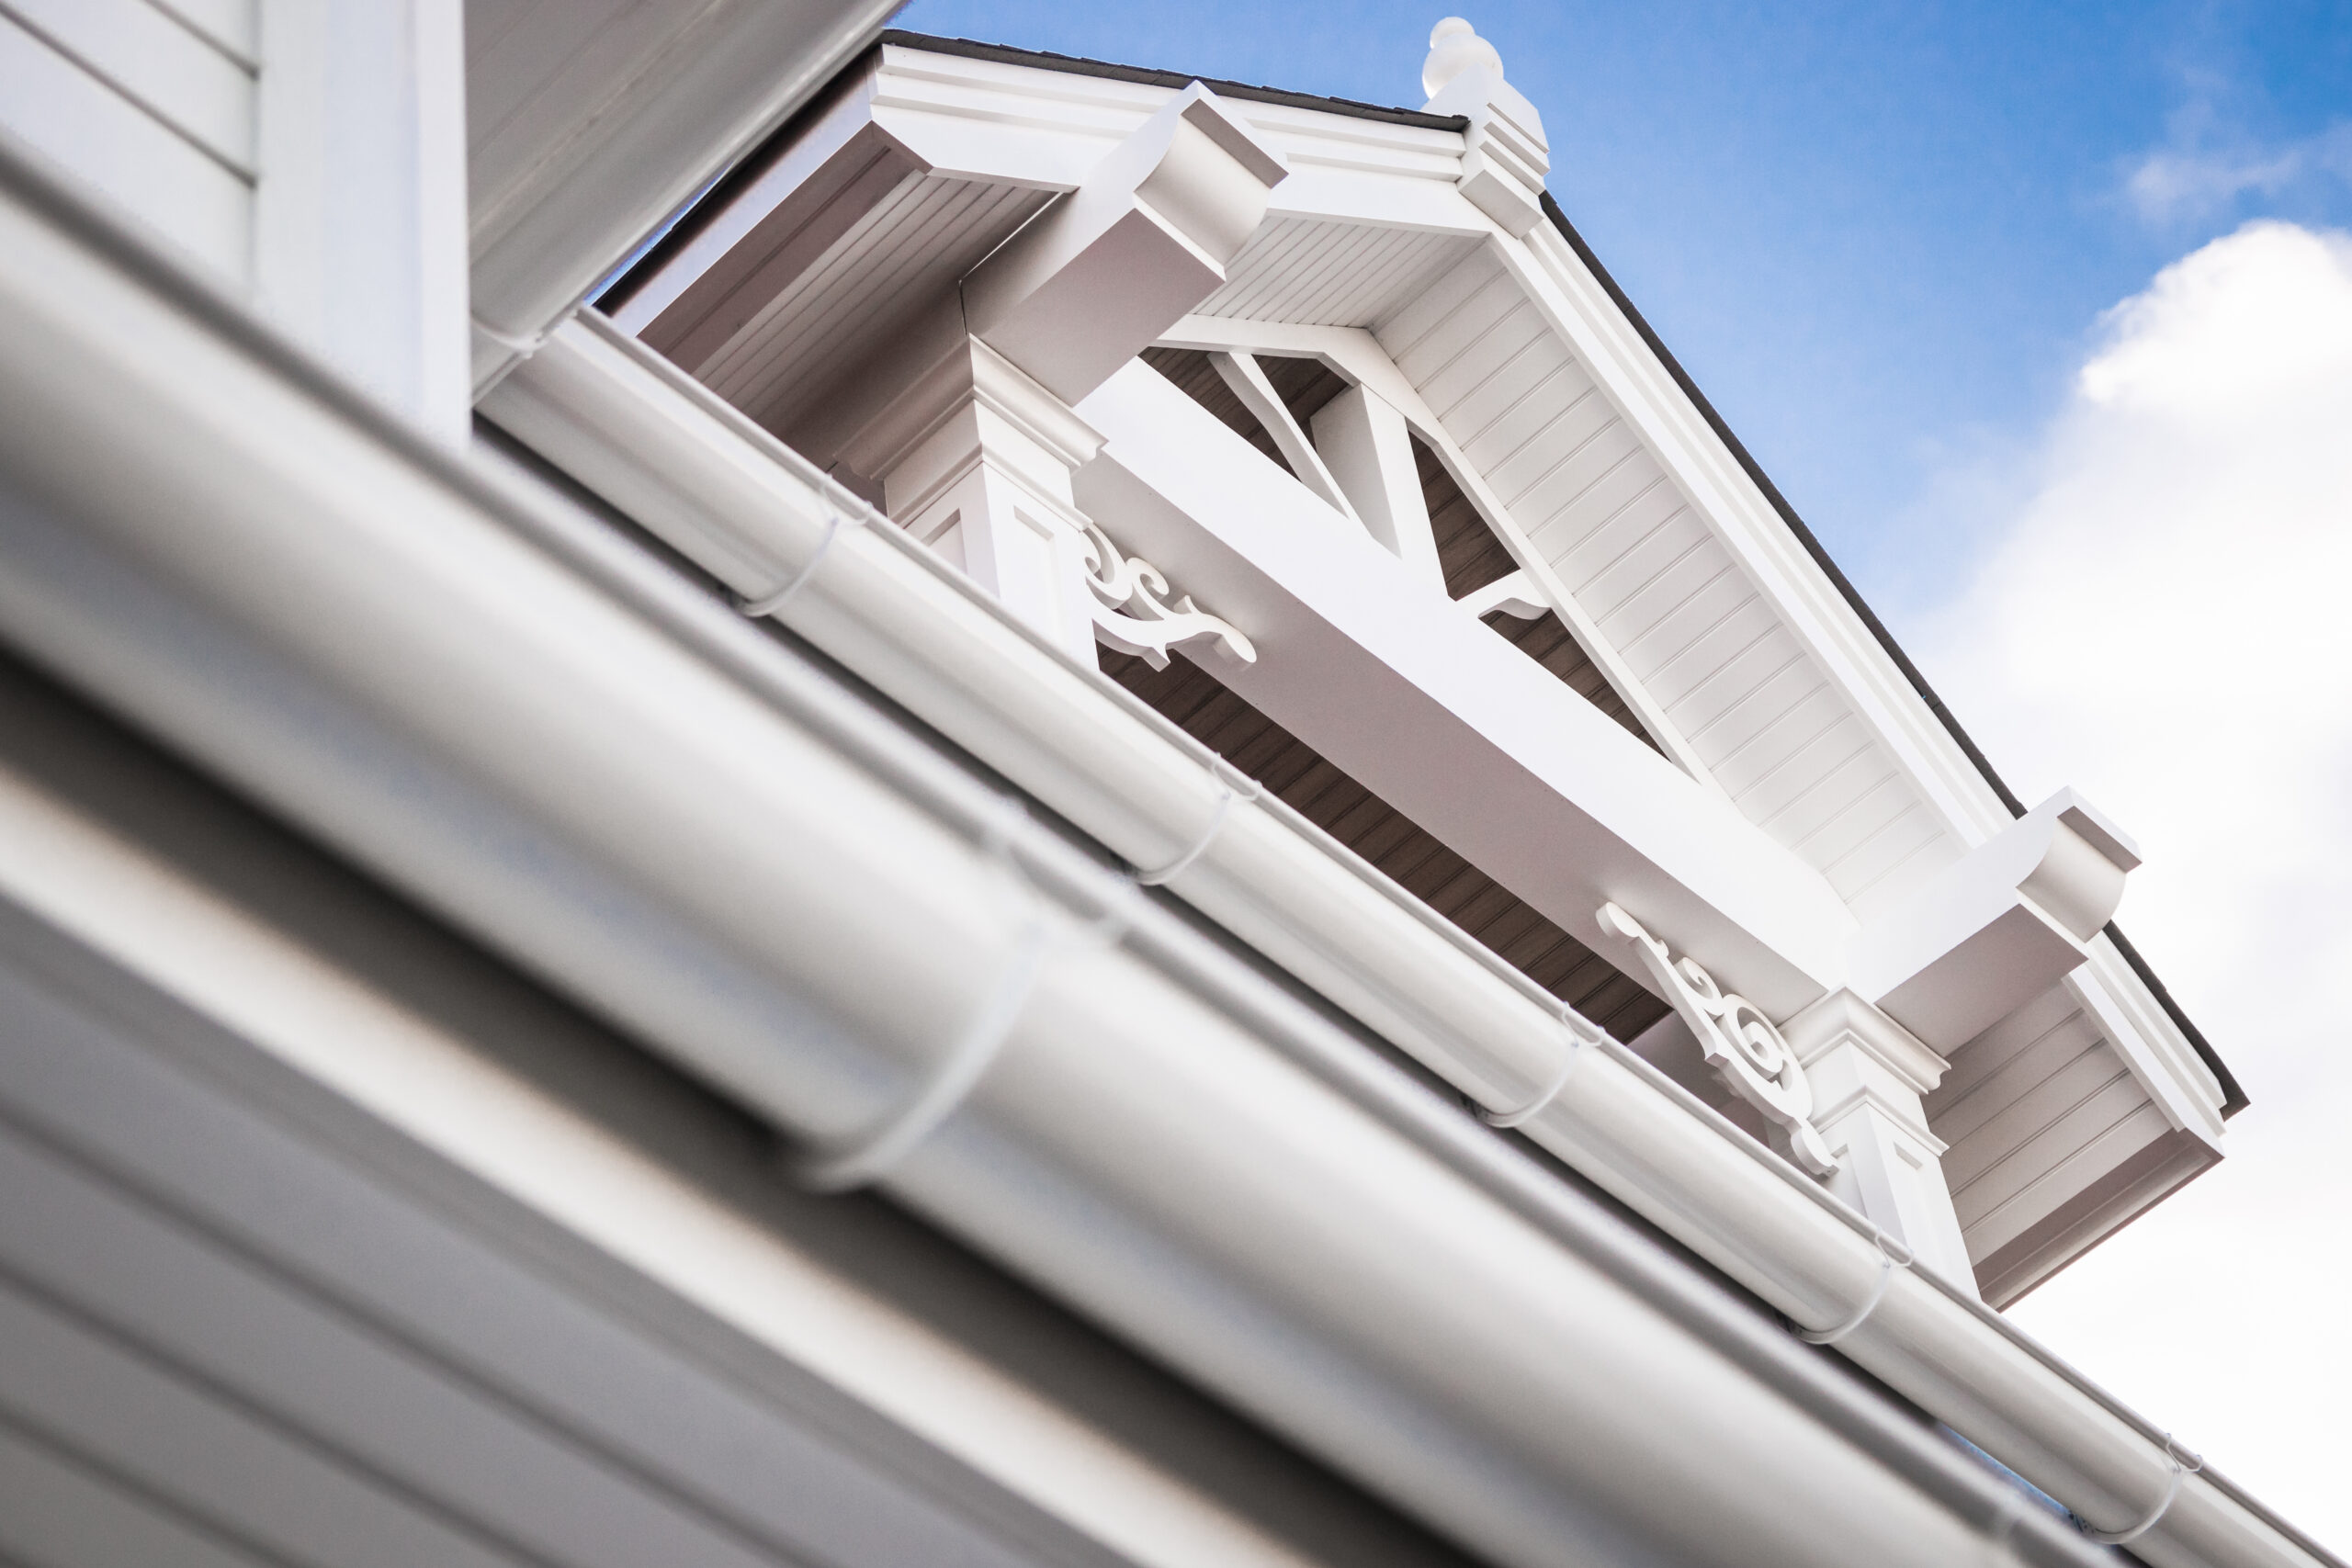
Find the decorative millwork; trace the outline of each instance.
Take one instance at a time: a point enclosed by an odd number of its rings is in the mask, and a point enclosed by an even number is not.
[[[1256,661],[1255,648],[1242,632],[1223,619],[1198,608],[1188,594],[1170,602],[1170,586],[1163,571],[1146,559],[1124,554],[1099,526],[1088,519],[1081,536],[1088,585],[1096,602],[1091,607],[1097,637],[1115,649],[1141,657],[1155,669],[1167,669],[1171,649],[1185,643],[1211,637],[1223,655],[1245,664]]]
[[[1813,1093],[1803,1066],[1772,1021],[1752,1003],[1738,995],[1723,992],[1706,970],[1688,956],[1674,961],[1666,945],[1613,902],[1602,905],[1597,919],[1605,933],[1630,941],[1670,1004],[1697,1038],[1707,1064],[1734,1091],[1765,1115],[1785,1136],[1789,1156],[1811,1174],[1824,1179],[1836,1173],[1838,1163],[1812,1121]]]
[[[1464,115],[1467,122],[1458,189],[1513,237],[1524,237],[1541,219],[1541,197],[1549,166],[1548,141],[1534,105],[1506,82],[1498,51],[1464,18],[1448,17],[1435,26],[1422,75],[1430,112]]]

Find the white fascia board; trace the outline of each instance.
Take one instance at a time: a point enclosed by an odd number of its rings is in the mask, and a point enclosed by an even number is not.
[[[1497,232],[1494,251],[1523,292],[1578,357],[1787,626],[1818,660],[1849,703],[1870,724],[1920,794],[1968,845],[1980,844],[2014,818],[1792,532],[1562,236],[1544,223],[1521,242]]]
[[[1072,188],[1115,146],[1182,89],[937,53],[910,45],[887,44],[872,89],[872,118],[944,175],[1047,189]],[[1460,132],[1227,97],[1220,100],[1292,167],[1291,176],[1276,187],[1271,211],[1277,216],[1309,216],[1470,234],[1486,232],[1487,220],[1454,189],[1463,149]]]
[[[1147,366],[1131,364],[1078,406],[1080,416],[1107,438],[1102,456],[1076,477],[1080,502],[1104,528],[1247,630],[1263,655],[1252,667],[1220,671],[1221,679],[1570,931],[1591,941],[1595,910],[1612,899],[1668,924],[1721,976],[1779,1016],[1794,1011],[1840,983],[1856,923],[1827,883],[1736,812],[1415,576],[1395,557],[1340,521],[1299,485]]]
[[[2063,982],[2101,1024],[2102,1033],[2135,1079],[2177,1129],[2190,1131],[2218,1150],[2224,1144],[2223,1093],[2217,1078],[2174,1021],[2164,1011],[2105,934],[2088,943],[2089,960]]]

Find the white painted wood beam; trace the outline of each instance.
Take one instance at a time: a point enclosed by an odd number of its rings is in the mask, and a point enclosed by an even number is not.
[[[1288,175],[1287,166],[1216,96],[1195,82],[1111,151],[1080,186],[985,259],[963,280],[962,299],[967,328],[1055,395],[1070,401],[1082,398],[1227,281],[1226,267],[1264,219],[1270,190]]]
[[[1324,507],[1192,399],[1139,362],[1112,378],[1076,411],[1106,442],[1100,456],[1075,477],[1077,505],[1240,626],[1259,649],[1257,663],[1219,671],[1234,690],[1567,930],[1598,940],[1592,912],[1611,898],[1628,899],[1744,994],[1784,1017],[1841,983],[1855,921],[1826,881],[1705,786],[1693,782],[1553,676],[1467,617],[1371,541],[1334,534]]]
[[[1311,441],[1296,423],[1255,356],[1244,351],[1210,351],[1208,358],[1223,380],[1270,436],[1296,478],[1311,491],[1352,522],[1362,522],[1343,490]]]
[[[1340,394],[1316,413],[1312,421],[1316,447],[1348,494],[1366,529],[1424,582],[1442,593],[1443,577],[1408,429],[1401,414],[1386,401],[1360,384]]]
[[[1393,406],[1432,449],[1474,507],[1544,596],[1583,651],[1672,761],[1719,796],[1723,792],[1695,750],[1519,527],[1510,512],[1373,335],[1363,329],[1308,326],[1193,315],[1176,322],[1159,341],[1171,346],[1283,353],[1317,357],[1340,375],[1373,389]]]
[[[1553,608],[1540,588],[1522,569],[1462,596],[1454,602],[1478,619],[1498,612],[1521,619],[1537,619]]]
[[[1854,963],[1855,987],[1935,1048],[1953,1052],[2086,963],[2090,943],[2110,920],[2139,856],[2128,837],[2071,789],[2059,792],[2003,832],[1936,874],[1867,926]]]

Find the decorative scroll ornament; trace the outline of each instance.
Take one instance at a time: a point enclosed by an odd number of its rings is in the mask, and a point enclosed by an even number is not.
[[[1613,902],[1602,906],[1597,917],[1603,931],[1630,941],[1668,1000],[1700,1043],[1705,1060],[1725,1084],[1779,1127],[1786,1138],[1791,1157],[1812,1175],[1826,1178],[1838,1165],[1811,1121],[1813,1095],[1800,1062],[1770,1020],[1745,998],[1722,992],[1710,975],[1689,956],[1674,962],[1667,947]]]
[[[1213,637],[1223,654],[1243,663],[1255,663],[1255,649],[1244,634],[1225,620],[1199,609],[1189,595],[1169,602],[1170,587],[1163,572],[1146,559],[1124,555],[1097,525],[1086,520],[1082,533],[1087,584],[1096,602],[1090,606],[1099,638],[1118,650],[1139,656],[1155,669],[1168,668],[1170,649],[1190,641]]]

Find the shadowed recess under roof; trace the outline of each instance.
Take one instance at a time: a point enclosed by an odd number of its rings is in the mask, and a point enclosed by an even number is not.
[[[1188,659],[1177,657],[1165,671],[1155,671],[1142,659],[1104,650],[1101,665],[1107,674],[1541,986],[1622,1040],[1633,1038],[1666,1014],[1667,1005],[1230,690]]]

